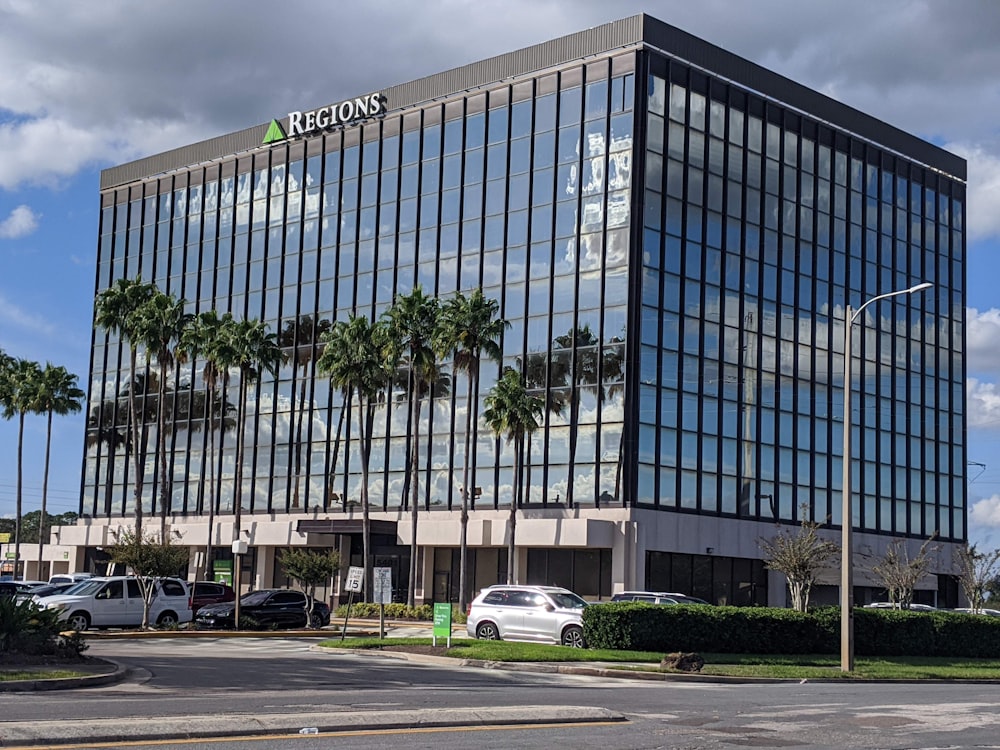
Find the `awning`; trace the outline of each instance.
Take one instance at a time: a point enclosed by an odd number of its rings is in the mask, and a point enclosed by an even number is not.
[[[300,533],[323,534],[362,534],[362,521],[351,519],[302,519],[297,522],[296,530]],[[372,520],[369,525],[371,533],[376,534],[397,535],[397,525],[396,521]]]

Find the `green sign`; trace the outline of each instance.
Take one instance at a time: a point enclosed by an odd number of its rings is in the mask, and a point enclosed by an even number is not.
[[[284,140],[286,139],[286,135],[280,124],[277,120],[272,120],[263,140],[262,145],[264,145]]]
[[[233,565],[232,560],[214,560],[213,565],[214,581],[228,585],[232,585],[233,581]]]
[[[441,637],[446,638],[450,638],[451,634],[452,618],[452,607],[450,603],[434,603],[433,638]]]

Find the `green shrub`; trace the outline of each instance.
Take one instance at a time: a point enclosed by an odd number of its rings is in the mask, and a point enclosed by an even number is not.
[[[60,632],[63,628],[57,611],[41,609],[32,601],[17,602],[12,598],[1,598],[0,603],[0,658],[7,654],[48,655],[78,655],[87,647],[81,643],[66,643],[67,639],[61,637]]]
[[[583,615],[585,637],[590,647],[624,650],[736,653],[829,654],[838,653],[840,641],[840,607],[822,607],[806,614],[778,608],[744,608],[695,605],[657,605],[623,602],[588,606]],[[854,613],[854,644],[856,654],[870,656],[932,656],[1000,658],[1000,618],[957,613],[857,608]]]

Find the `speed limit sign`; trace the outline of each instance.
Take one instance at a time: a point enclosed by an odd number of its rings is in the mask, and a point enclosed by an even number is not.
[[[349,592],[358,592],[362,591],[363,585],[363,575],[364,571],[362,567],[351,566],[349,569],[345,589]]]

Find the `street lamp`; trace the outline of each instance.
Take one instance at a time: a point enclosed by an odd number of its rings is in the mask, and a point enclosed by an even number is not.
[[[853,585],[852,536],[851,453],[851,398],[852,366],[851,334],[853,324],[864,309],[872,303],[895,296],[915,293],[931,288],[933,283],[923,282],[907,289],[890,292],[873,297],[854,310],[847,304],[845,312],[844,341],[844,364],[843,467],[842,500],[842,551],[840,600],[841,612],[841,670],[846,673],[854,669]]]

